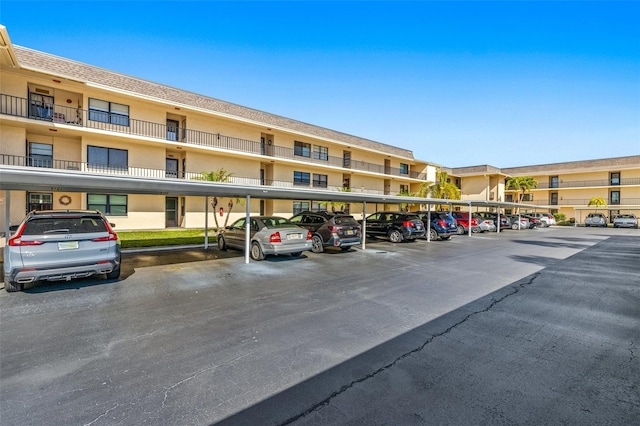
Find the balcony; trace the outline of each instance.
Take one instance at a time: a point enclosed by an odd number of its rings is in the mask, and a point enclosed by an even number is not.
[[[567,206],[587,206],[591,198],[585,199],[568,199],[552,200],[557,202],[548,201],[544,200],[537,200],[525,202],[527,204],[538,205]],[[640,205],[640,198],[622,198],[619,203],[609,203],[607,207],[613,207],[636,206]]]
[[[52,169],[79,172],[88,172],[94,174],[140,177],[157,179],[176,180],[200,180],[201,172],[180,171],[134,167],[111,167],[106,165],[64,160],[54,160],[38,161],[31,157],[18,156],[5,154],[0,154],[0,166],[13,166],[34,168],[34,172],[38,169]],[[255,177],[230,176],[225,183],[283,188],[302,187],[307,187],[311,190],[318,190],[330,192],[345,192],[343,185],[335,186],[327,185],[324,181],[322,186],[311,182],[304,185],[290,181],[267,180]],[[360,188],[351,188],[349,192],[382,195],[383,191],[379,190]]]
[[[211,133],[183,128],[179,132],[172,126],[166,124],[149,122],[122,116],[106,119],[94,120],[96,112],[60,105],[48,105],[38,109],[29,108],[29,103],[27,99],[4,94],[0,94],[0,114],[42,121],[47,121],[92,129],[164,140],[176,141],[180,143],[214,148],[263,156],[267,158],[278,158],[301,161],[348,170],[355,170],[412,179],[426,180],[426,174],[412,171],[408,174],[404,173],[406,169],[387,167],[383,165],[359,161],[351,159],[347,168],[343,157],[329,156],[325,158],[315,158],[297,155],[292,148],[274,145],[265,146],[262,142],[247,140],[223,135],[219,133]]]
[[[592,187],[610,187],[640,185],[640,178],[624,178],[619,180],[619,183],[613,184],[607,179],[595,180],[562,181],[551,185],[547,182],[539,182],[537,188],[538,190],[555,189],[583,188]]]

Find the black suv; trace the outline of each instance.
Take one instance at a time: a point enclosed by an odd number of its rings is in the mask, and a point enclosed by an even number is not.
[[[312,231],[312,251],[316,253],[320,253],[324,251],[324,247],[338,247],[344,251],[348,251],[350,247],[361,243],[361,227],[354,217],[343,213],[332,213],[324,211],[320,211],[316,212],[306,211],[293,216],[289,220],[297,225]]]
[[[366,236],[378,236],[387,237],[394,243],[406,240],[413,240],[425,236],[425,227],[423,223],[417,215],[413,213],[392,212],[385,211],[375,213],[366,217]]]

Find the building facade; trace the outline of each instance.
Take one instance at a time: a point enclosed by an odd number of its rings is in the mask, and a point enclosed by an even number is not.
[[[411,151],[143,80],[12,44],[5,28],[0,27],[3,45],[0,62],[0,165],[44,168],[172,179],[209,179],[249,185],[306,188],[330,192],[345,191],[392,195],[416,191],[422,182],[435,180],[436,166],[416,159]],[[201,199],[178,194],[146,195],[107,193],[63,193],[54,188],[49,192],[11,191],[10,224],[18,223],[28,211],[35,209],[98,209],[106,213],[119,229],[154,229],[170,227],[203,228],[205,207]],[[331,208],[329,204],[302,199],[294,201],[276,200],[252,200],[250,211],[255,214],[275,214],[287,217],[301,210]],[[225,198],[210,201],[220,222],[244,215],[246,206],[238,206],[243,201]],[[361,212],[362,206],[344,205],[342,209]]]

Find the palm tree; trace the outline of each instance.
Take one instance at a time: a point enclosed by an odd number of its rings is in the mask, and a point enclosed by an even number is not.
[[[332,211],[344,211],[347,204],[346,202],[340,201],[322,201],[318,204],[328,207],[330,207]],[[341,188],[340,188],[339,192],[352,192],[350,187],[343,187]]]
[[[200,180],[214,182],[228,182],[231,178],[234,175],[223,168],[216,169],[218,170],[207,172],[201,172],[199,176],[192,179],[196,180]],[[225,219],[224,227],[226,227],[231,212],[234,205],[242,202],[242,199],[238,198],[234,199],[231,199],[228,204],[229,210],[227,215]],[[216,230],[220,228],[218,220],[218,216],[216,214],[216,209],[218,204],[218,200],[215,195],[211,200],[211,205],[213,209],[214,213],[214,219],[216,226]]]
[[[421,198],[426,198],[430,197],[444,199],[459,200],[461,197],[461,191],[455,184],[451,183],[447,172],[441,171],[436,171],[436,183],[428,181],[422,183],[415,195]]]
[[[404,190],[397,194],[398,196],[409,197],[416,197],[416,193],[413,193],[409,191]],[[408,211],[409,207],[415,205],[412,203],[401,203],[401,211],[409,212]]]
[[[529,176],[518,176],[516,177],[512,177],[507,179],[505,186],[505,190],[510,190],[521,191],[518,197],[518,203],[522,203],[525,193],[530,190],[538,187],[538,183],[533,177]]]
[[[596,212],[598,207],[606,207],[607,205],[607,203],[605,199],[601,197],[594,197],[592,198],[591,198],[588,204],[588,206],[592,206],[596,207]]]

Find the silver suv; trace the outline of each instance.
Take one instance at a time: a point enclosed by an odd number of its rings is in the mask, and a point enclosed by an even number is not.
[[[528,216],[531,216],[536,218],[539,219],[543,227],[548,227],[556,224],[556,222],[555,218],[552,214],[548,213],[545,213],[536,212],[532,213],[528,213]]]
[[[601,213],[589,213],[585,221],[585,227],[595,226],[598,227],[607,227],[607,220],[605,215]]]
[[[98,211],[33,211],[28,214],[18,227],[16,233],[9,238],[4,249],[4,276],[5,288],[8,292],[21,291],[26,283],[38,281],[66,281],[76,278],[82,278],[97,274],[106,274],[106,279],[117,279],[120,275],[121,251],[118,237],[104,216]]]

